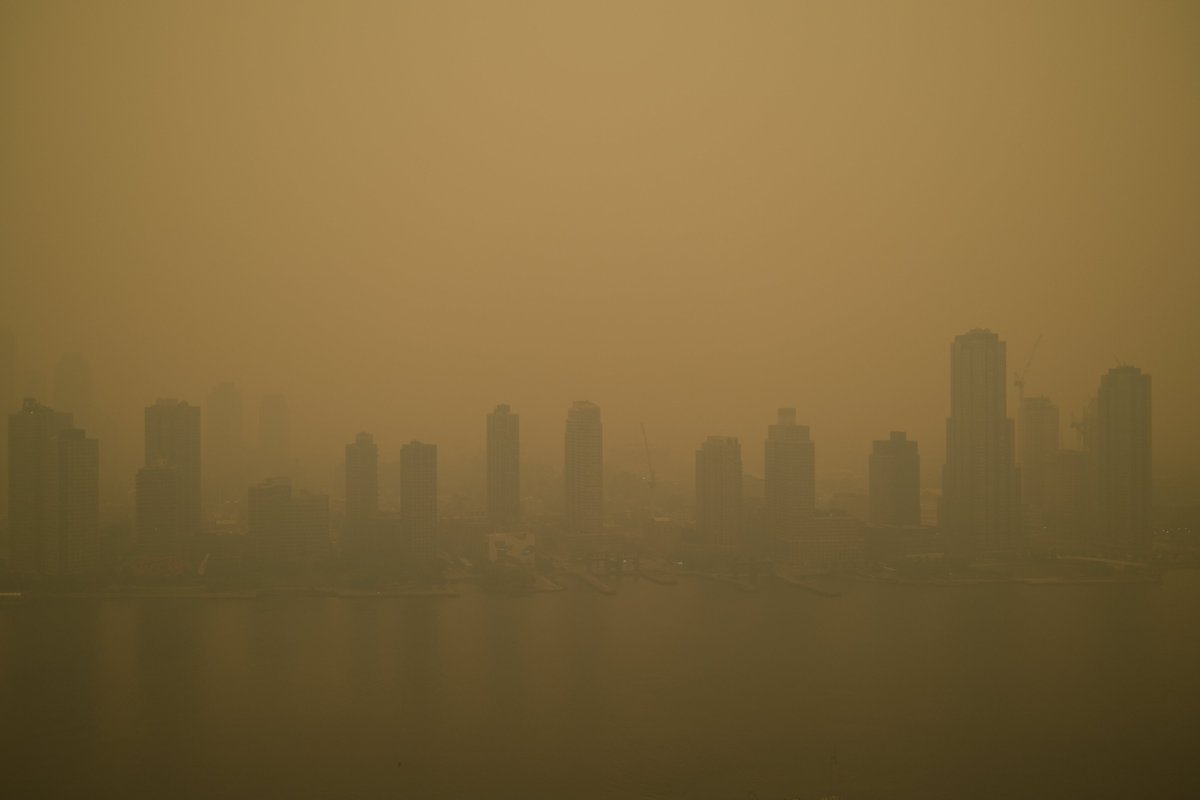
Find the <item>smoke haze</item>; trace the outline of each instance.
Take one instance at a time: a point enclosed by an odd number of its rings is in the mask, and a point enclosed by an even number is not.
[[[296,451],[331,463],[358,429],[373,430],[391,458],[410,437],[440,442],[447,461],[482,458],[482,415],[498,401],[522,410],[527,458],[559,464],[564,408],[582,397],[604,405],[611,459],[641,465],[639,422],[645,422],[665,472],[687,481],[692,449],[709,433],[741,436],[748,473],[761,471],[761,438],[776,405],[795,405],[819,446],[819,470],[863,473],[870,440],[903,428],[921,443],[928,486],[943,460],[949,338],[976,325],[1002,332],[1015,371],[1043,333],[1027,391],[1054,397],[1065,413],[1080,410],[1115,361],[1137,363],[1157,379],[1154,453],[1162,476],[1186,468],[1200,438],[1196,360],[1200,195],[1200,15],[1193,3],[725,3],[569,5],[554,3],[127,3],[8,3],[0,13],[0,91],[7,117],[0,136],[0,314],[19,335],[22,364],[47,373],[63,352],[82,352],[93,364],[98,405],[113,424],[107,441],[138,440],[142,407],[161,395],[202,402],[216,382],[233,380],[247,398],[281,391],[291,400]]]

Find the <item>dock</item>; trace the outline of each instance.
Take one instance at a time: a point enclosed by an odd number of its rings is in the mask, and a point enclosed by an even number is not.
[[[569,574],[574,576],[585,582],[594,589],[604,594],[615,594],[616,590],[611,585],[591,574],[582,570],[572,570]]]
[[[409,589],[372,590],[336,590],[331,596],[346,599],[375,598],[396,598],[433,597],[437,598],[460,597],[459,593],[452,590],[439,588],[411,588]]]
[[[564,591],[566,587],[544,575],[535,575],[535,584],[534,589],[538,592],[551,592]]]
[[[679,582],[675,577],[667,573],[655,570],[639,570],[638,575],[643,578],[657,584],[664,585],[675,585]]]
[[[839,592],[827,590],[813,585],[807,581],[785,570],[776,570],[775,577],[789,584],[809,592],[823,597],[832,598],[841,596]]]
[[[716,573],[698,572],[689,571],[679,573],[681,574],[704,578],[715,581],[731,585],[743,591],[751,592],[760,590],[758,586],[748,581],[733,576]]]

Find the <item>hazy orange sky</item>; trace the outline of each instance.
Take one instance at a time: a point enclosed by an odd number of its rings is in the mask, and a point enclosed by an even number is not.
[[[298,452],[334,458],[359,429],[374,431],[389,458],[411,437],[441,443],[445,460],[470,458],[483,450],[483,414],[500,401],[520,412],[527,457],[558,464],[566,406],[585,397],[603,406],[609,455],[639,467],[642,420],[671,472],[689,479],[692,452],[706,434],[742,436],[747,472],[761,473],[761,441],[778,405],[795,405],[818,443],[818,470],[863,472],[870,440],[900,428],[919,438],[929,487],[942,463],[950,339],[973,327],[992,327],[1008,342],[1011,373],[1044,333],[1027,388],[1075,412],[1118,359],[1154,375],[1155,454],[1160,474],[1196,467],[1200,435],[1200,3],[1160,2],[538,2],[38,2],[0,5],[0,321],[18,333],[24,363],[48,371],[63,352],[82,351],[94,364],[97,397],[138,452],[142,406],[165,394],[203,403],[216,381],[235,380],[252,412],[261,393],[286,392],[294,410]]]

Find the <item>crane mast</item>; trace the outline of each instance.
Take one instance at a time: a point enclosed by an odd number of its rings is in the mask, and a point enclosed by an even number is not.
[[[648,469],[648,474],[646,480],[649,495],[650,511],[651,520],[655,518],[656,514],[654,499],[654,494],[656,486],[656,479],[647,435],[644,423],[640,423]]]
[[[1013,379],[1013,383],[1017,391],[1017,401],[1018,399],[1017,411],[1018,417],[1023,405],[1026,377],[1040,344],[1043,335],[1039,334],[1036,339],[1028,357],[1022,369],[1014,374]]]

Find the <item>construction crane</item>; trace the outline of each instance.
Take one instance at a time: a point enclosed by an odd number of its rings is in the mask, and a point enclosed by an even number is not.
[[[1019,414],[1023,405],[1026,377],[1042,339],[1042,334],[1039,334],[1036,339],[1031,349],[1030,353],[1024,366],[1019,372],[1014,373],[1013,381],[1014,385],[1017,390],[1017,397],[1018,401],[1017,410]]]
[[[1082,420],[1078,419],[1075,413],[1071,413],[1069,427],[1076,432],[1076,450],[1083,452],[1084,447],[1085,429],[1086,419]]]
[[[656,486],[656,479],[647,435],[644,423],[641,423],[641,429],[647,462],[648,468],[648,475],[646,479],[646,484],[649,492],[650,510],[650,514],[652,521],[656,515],[655,511],[654,494]]]

